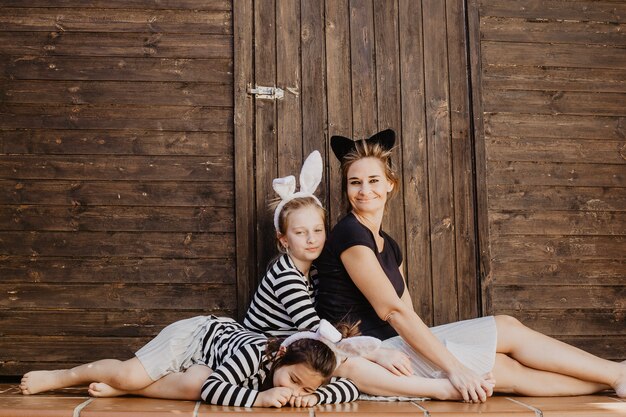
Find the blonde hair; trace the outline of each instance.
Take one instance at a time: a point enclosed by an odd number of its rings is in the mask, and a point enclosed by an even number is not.
[[[359,140],[355,142],[355,147],[342,158],[341,162],[342,188],[343,202],[346,206],[347,211],[351,210],[347,197],[347,178],[350,167],[356,162],[364,158],[373,158],[379,160],[383,165],[386,178],[393,186],[393,188],[389,195],[388,201],[397,194],[399,183],[399,178],[393,167],[391,157],[392,153],[392,149],[386,149],[378,143],[369,143],[365,140]]]

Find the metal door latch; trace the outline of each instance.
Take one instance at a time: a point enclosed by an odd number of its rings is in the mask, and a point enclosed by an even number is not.
[[[284,97],[284,92],[281,88],[275,87],[260,86],[256,86],[252,89],[250,85],[248,88],[248,93],[255,95],[256,98],[261,99],[268,99],[272,100],[281,99]]]

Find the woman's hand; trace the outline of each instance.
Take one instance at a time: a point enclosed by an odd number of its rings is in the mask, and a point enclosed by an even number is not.
[[[289,400],[289,404],[293,407],[310,407],[315,406],[319,401],[319,397],[315,394],[308,394],[306,395],[293,397]]]
[[[386,348],[382,348],[382,347],[370,353],[365,358],[385,368],[395,375],[400,376],[411,376],[413,373],[412,365],[408,356],[399,350]]]
[[[289,388],[283,387],[275,387],[268,390],[260,392],[255,401],[253,406],[264,407],[273,407],[280,408],[288,403],[292,396],[293,391]]]
[[[448,372],[448,378],[452,384],[460,393],[464,402],[484,402],[493,394],[494,380],[488,375],[481,377],[468,368],[460,364],[454,371]]]

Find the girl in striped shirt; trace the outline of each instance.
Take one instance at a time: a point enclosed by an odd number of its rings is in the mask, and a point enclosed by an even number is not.
[[[317,403],[334,403],[356,400],[359,391],[347,380],[339,381],[320,387],[330,380],[337,365],[336,347],[347,341],[328,340],[308,332],[296,334],[291,340],[269,339],[262,335],[245,329],[232,319],[212,316],[200,316],[175,322],[161,331],[158,336],[138,351],[135,357],[126,361],[106,359],[63,370],[28,372],[22,379],[20,389],[25,395],[72,386],[90,383],[89,392],[94,397],[108,397],[129,394],[159,398],[197,400],[201,398],[211,404],[237,406],[281,407],[287,404],[294,406],[308,406]],[[345,328],[344,335],[349,336],[350,329]],[[338,333],[328,322],[326,326]]]

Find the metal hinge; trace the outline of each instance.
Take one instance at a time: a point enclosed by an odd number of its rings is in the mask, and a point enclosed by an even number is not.
[[[276,87],[256,86],[253,89],[249,84],[248,89],[248,93],[255,95],[256,98],[261,99],[272,99],[270,100],[282,99],[284,96],[284,91],[280,88]]]

